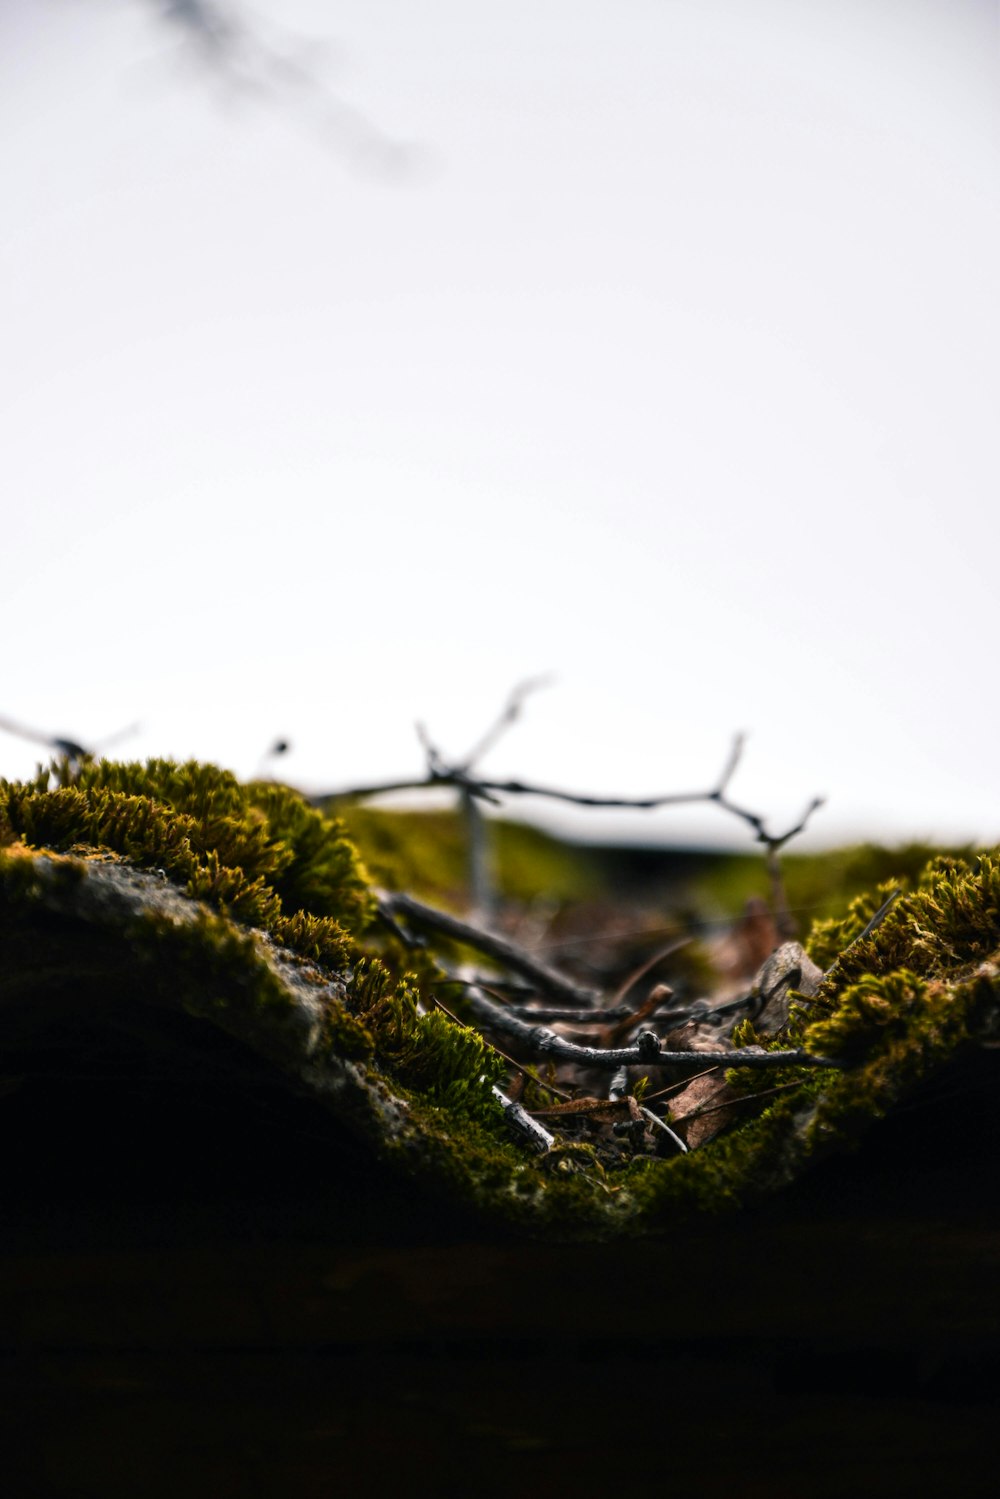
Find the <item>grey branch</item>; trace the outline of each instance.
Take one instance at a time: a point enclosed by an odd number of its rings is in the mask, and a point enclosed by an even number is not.
[[[804,829],[813,812],[823,805],[823,797],[814,797],[794,826],[778,834],[769,833],[763,817],[731,800],[726,792],[742,754],[745,737],[736,735],[718,784],[706,790],[670,793],[638,798],[590,795],[518,780],[501,781],[471,776],[466,768],[447,765],[425,737],[425,748],[428,752],[428,774],[422,778],[377,783],[315,794],[310,799],[314,805],[325,806],[340,800],[358,800],[393,792],[453,786],[495,805],[501,796],[534,796],[585,807],[615,809],[656,810],[665,807],[704,803],[715,804],[751,827],[757,840],[774,853]]]
[[[700,1069],[713,1065],[761,1070],[777,1067],[839,1068],[839,1062],[800,1050],[769,1051],[753,1048],[736,1049],[721,1052],[663,1051],[659,1038],[651,1031],[641,1032],[634,1044],[626,1047],[600,1048],[579,1045],[540,1025],[532,1025],[492,1001],[481,990],[470,988],[467,995],[470,1008],[482,1026],[514,1038],[531,1054],[543,1058],[614,1071],[624,1066],[674,1066]]]
[[[131,724],[106,737],[98,744],[85,746],[76,740],[26,726],[4,716],[0,716],[0,730],[23,739],[46,746],[57,755],[75,763],[87,758],[98,758],[106,747],[138,732],[140,724]]]
[[[410,169],[413,163],[413,151],[390,137],[365,114],[331,90],[311,66],[311,55],[318,51],[314,43],[307,50],[286,40],[273,41],[260,24],[232,0],[150,0],[164,22],[175,27],[191,48],[195,57],[244,96],[289,107],[355,167],[392,178]]]
[[[514,686],[500,714],[458,766],[454,767],[459,773],[467,774],[520,716],[524,701],[530,694],[548,685],[551,680],[547,675],[524,680]]]
[[[600,999],[598,992],[573,983],[570,979],[539,961],[523,949],[494,933],[426,904],[407,894],[380,892],[378,899],[379,914],[390,922],[399,917],[463,943],[491,957],[510,970],[529,980],[540,990],[568,1003],[584,1007],[593,1007]]]
[[[830,966],[823,975],[824,979],[829,977],[852,949],[868,937],[882,924],[897,900],[903,893],[901,888],[896,888],[872,917],[863,929],[834,960]]]
[[[689,1148],[685,1141],[681,1139],[665,1121],[644,1105],[640,1105],[640,1111],[646,1119],[666,1133],[683,1154],[689,1153]]]
[[[551,1149],[555,1142],[555,1137],[541,1125],[518,1103],[512,1100],[496,1085],[492,1085],[493,1096],[502,1104],[507,1122],[514,1130],[528,1141],[537,1152],[544,1153]]]
[[[512,1013],[522,1019],[539,1023],[561,1022],[586,1027],[604,1025],[610,1022],[623,1021],[639,1014],[634,1006],[623,1004],[595,1010],[582,1010],[578,1007],[517,1005],[511,1007]],[[665,1023],[679,1023],[711,1013],[703,1009],[685,1007],[658,1013],[658,1018]]]

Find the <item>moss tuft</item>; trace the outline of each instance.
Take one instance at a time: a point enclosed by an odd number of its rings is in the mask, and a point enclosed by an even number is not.
[[[34,848],[63,852],[78,848],[113,851],[140,869],[161,869],[193,897],[204,901],[244,925],[259,927],[306,956],[337,966],[347,961],[351,950],[350,935],[360,933],[371,919],[375,904],[360,862],[340,823],[317,814],[299,795],[283,787],[261,783],[243,785],[230,772],[193,762],[150,761],[146,764],[85,763],[72,780],[65,766],[25,784],[0,781],[0,841],[19,839]]]

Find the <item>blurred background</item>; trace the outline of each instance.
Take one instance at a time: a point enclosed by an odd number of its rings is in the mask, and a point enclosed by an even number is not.
[[[279,773],[310,791],[423,773],[417,718],[448,755],[469,750],[519,679],[552,674],[482,765],[483,772],[632,796],[711,785],[736,729],[751,734],[732,794],[784,826],[816,792],[829,798],[801,843],[816,848],[861,838],[993,842],[1000,836],[997,445],[1000,228],[997,189],[1000,9],[985,0],[516,0],[471,6],[456,0],[255,0],[5,0],[0,10],[0,473],[4,502],[1,709],[4,721],[94,744],[138,721],[116,754],[201,756],[253,775],[276,738],[290,743]],[[750,832],[711,807],[624,814],[521,803],[513,811],[580,837],[746,847]],[[0,732],[0,775],[28,775],[47,751],[14,732]]]

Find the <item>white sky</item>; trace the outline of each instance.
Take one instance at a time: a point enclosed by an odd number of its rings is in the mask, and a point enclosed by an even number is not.
[[[195,754],[249,773],[277,734],[295,743],[284,773],[314,788],[420,772],[414,718],[457,754],[474,741],[517,678],[551,671],[557,679],[485,764],[495,773],[633,795],[710,782],[736,728],[753,734],[734,791],[782,824],[816,791],[829,795],[811,838],[1000,837],[998,642],[998,5],[975,0],[507,0],[258,1],[250,17],[272,54],[242,52],[239,65],[261,86],[242,89],[207,70],[143,0],[2,0],[0,15],[0,475],[4,498],[0,714],[87,740],[139,718],[144,728],[121,752]],[[742,828],[708,812],[559,817],[578,833],[747,843]],[[358,163],[365,137],[331,134],[338,101],[413,150],[402,176]],[[0,774],[29,773],[41,751],[0,733]]]

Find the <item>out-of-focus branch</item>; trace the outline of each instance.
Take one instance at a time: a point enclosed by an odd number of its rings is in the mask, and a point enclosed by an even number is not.
[[[45,746],[59,757],[75,762],[91,757],[97,757],[108,747],[137,732],[140,727],[138,723],[128,725],[103,739],[99,744],[85,746],[76,740],[25,726],[5,716],[0,716],[0,730],[25,740]]]
[[[451,786],[463,789],[471,795],[496,804],[500,796],[533,796],[589,808],[652,810],[681,805],[714,804],[741,820],[753,830],[756,840],[766,846],[770,865],[782,847],[805,828],[811,815],[825,802],[823,797],[813,797],[797,823],[778,834],[769,831],[763,816],[733,801],[727,794],[729,784],[742,756],[745,740],[743,735],[736,735],[718,783],[706,790],[668,793],[644,797],[599,796],[518,780],[498,780],[475,777],[465,768],[446,765],[430,745],[428,774],[422,778],[357,786],[315,794],[310,799],[315,806],[327,806],[339,800],[361,799],[394,792]]]
[[[302,42],[271,35],[234,0],[148,0],[152,7],[186,44],[191,54],[230,88],[259,101],[274,103],[293,110],[308,126],[354,167],[386,177],[399,177],[413,166],[413,150],[393,139],[362,111],[339,96],[318,76]],[[309,50],[320,50],[314,43]]]
[[[492,932],[428,905],[405,893],[380,892],[378,900],[379,914],[395,926],[399,917],[462,943],[497,960],[501,965],[527,979],[543,992],[577,1006],[593,1007],[600,997],[597,991],[578,985],[564,975],[540,962],[525,950]]]
[[[519,719],[525,699],[531,694],[548,685],[551,679],[546,675],[523,680],[515,685],[495,722],[491,725],[456,769],[467,774],[497,742],[506,730]]]
[[[25,740],[45,746],[58,755],[73,760],[79,760],[87,757],[92,751],[74,740],[31,728],[21,724],[4,716],[0,716],[0,730]]]

